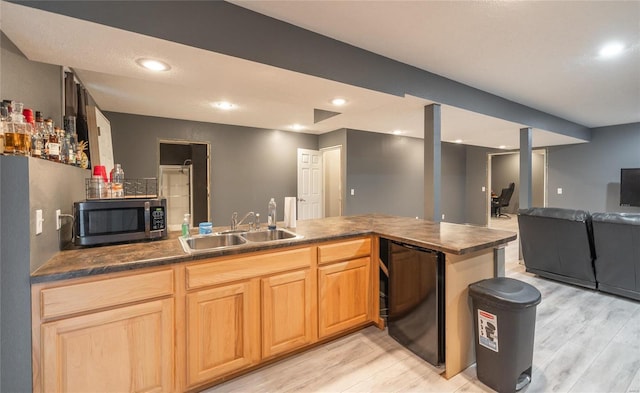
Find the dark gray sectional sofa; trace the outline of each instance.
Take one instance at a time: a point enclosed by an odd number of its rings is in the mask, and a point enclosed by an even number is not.
[[[594,241],[596,248],[595,271],[599,290],[610,293],[631,298],[640,301],[640,214],[610,213],[594,213],[592,217]]]
[[[540,276],[634,299],[640,301],[640,214],[610,213],[596,213],[592,215],[583,210],[552,208],[532,208],[520,210],[518,216],[520,238],[526,270]]]

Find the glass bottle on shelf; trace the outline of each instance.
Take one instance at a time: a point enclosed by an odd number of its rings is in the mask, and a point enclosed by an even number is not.
[[[50,161],[60,162],[60,151],[61,147],[60,144],[58,128],[54,127],[52,131],[50,132],[48,140],[48,156]]]
[[[67,141],[64,129],[58,129],[58,138],[60,145],[60,162],[66,164],[68,163],[67,156],[68,158],[68,150]]]
[[[41,113],[42,112],[36,111],[35,118],[35,126],[31,138],[31,154],[33,157],[42,158],[43,145],[44,123]]]
[[[74,134],[71,134],[67,133],[66,138],[66,142],[68,154],[67,155],[67,163],[70,165],[74,165],[74,167],[77,163],[76,158],[77,157],[76,152],[77,147],[76,144],[76,139]]]
[[[0,154],[4,154],[5,148],[4,150],[5,134],[6,125],[8,121],[8,105],[3,101],[0,105]]]
[[[5,138],[5,153],[16,155],[30,155],[31,139],[31,124],[25,122],[22,114],[23,104],[18,102],[11,102],[10,121],[6,123]]]

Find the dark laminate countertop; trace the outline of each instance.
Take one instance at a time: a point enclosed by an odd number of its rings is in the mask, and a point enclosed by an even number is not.
[[[298,221],[296,228],[286,229],[305,237],[299,239],[283,240],[261,243],[251,243],[213,251],[189,254],[184,251],[178,239],[178,233],[171,233],[168,239],[61,251],[31,274],[31,283],[50,281],[150,267],[219,256],[228,255],[314,243],[322,241],[342,239],[374,233],[382,237],[448,253],[460,255],[498,246],[516,239],[516,233],[468,225],[445,223],[438,223],[410,218],[375,214]],[[213,229],[221,231],[229,228],[221,227]]]

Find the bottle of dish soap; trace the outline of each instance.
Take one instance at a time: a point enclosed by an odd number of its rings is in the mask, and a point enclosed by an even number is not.
[[[181,229],[182,229],[182,237],[187,238],[190,236],[190,214],[186,213],[185,215],[184,213],[184,217]]]
[[[276,203],[273,197],[268,204],[268,216],[267,220],[268,222],[268,229],[273,230],[277,229],[276,228]]]

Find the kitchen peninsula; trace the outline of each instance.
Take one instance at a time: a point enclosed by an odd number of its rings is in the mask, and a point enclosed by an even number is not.
[[[379,239],[386,238],[445,253],[445,310],[446,352],[444,377],[450,378],[474,362],[472,320],[467,293],[467,284],[496,275],[494,251],[517,237],[514,233],[458,224],[436,223],[402,217],[372,214],[301,221],[292,230],[303,238],[248,244],[196,254],[185,253],[175,235],[165,240],[61,251],[32,274],[33,362],[34,391],[90,390],[103,385],[105,390],[196,391],[286,356],[373,324],[384,326],[379,314]]]

